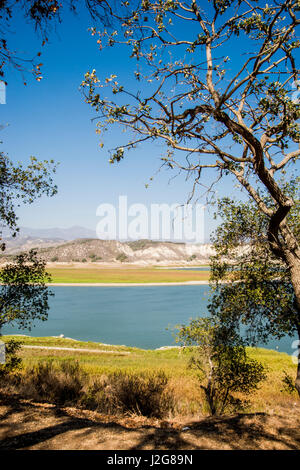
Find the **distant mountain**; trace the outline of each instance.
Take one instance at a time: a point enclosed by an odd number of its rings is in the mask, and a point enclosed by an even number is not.
[[[5,253],[6,255],[10,255],[15,254],[21,252],[28,251],[31,249],[39,249],[56,246],[56,247],[61,244],[65,244],[67,240],[63,240],[56,238],[52,239],[48,238],[41,238],[25,236],[24,237],[8,238],[4,238],[5,246],[6,246]],[[3,255],[3,253],[0,254]]]
[[[8,245],[5,253],[1,256],[1,260],[5,261],[6,255],[11,255],[20,251],[26,250],[30,247],[36,247],[40,256],[48,262],[77,262],[81,263],[85,262],[112,263],[119,264],[123,262],[127,262],[140,265],[144,265],[163,264],[161,265],[184,264],[191,265],[208,262],[209,258],[214,252],[212,245],[208,244],[191,244],[142,240],[127,242],[121,242],[114,240],[106,240],[83,238],[71,241],[58,241],[47,239],[18,239],[26,241],[23,245],[16,246]],[[7,243],[11,243],[10,239]]]
[[[194,264],[207,262],[214,251],[211,244],[207,243],[200,244],[180,243],[162,241],[142,240],[123,242],[115,240],[99,240],[95,231],[79,226],[74,226],[69,228],[36,229],[22,226],[17,236],[13,239],[8,232],[3,230],[2,236],[6,245],[6,251],[0,254],[1,261],[5,261],[6,257],[35,248],[47,262],[85,262],[116,263],[125,262],[148,265],[153,264]]]
[[[20,230],[16,238],[28,238],[49,239],[53,240],[54,239],[69,241],[81,238],[97,238],[96,231],[79,226],[75,226],[68,228],[57,228],[41,229],[37,229],[26,227],[20,227]],[[6,230],[3,230],[3,238],[9,237],[10,233]]]

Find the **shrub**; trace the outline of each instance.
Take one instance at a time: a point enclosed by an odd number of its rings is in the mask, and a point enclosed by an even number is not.
[[[96,262],[102,260],[102,257],[100,256],[96,256],[92,258],[91,259],[92,262]]]
[[[283,390],[282,388],[281,392],[286,392],[290,394],[291,394],[298,391],[297,390],[295,385],[294,383],[295,381],[284,369],[283,374],[284,372],[284,376],[282,380],[283,386]]]
[[[143,374],[129,374],[122,372],[116,372],[107,376],[102,376],[89,385],[81,401],[82,404],[89,408],[108,413],[132,414],[137,414],[148,417],[162,418],[169,411],[173,410],[174,406],[174,400],[170,393],[167,392],[168,377],[163,372]]]
[[[58,367],[52,360],[45,362],[41,361],[35,366],[28,370],[27,374],[21,378],[21,392],[36,400],[49,401],[56,404],[62,405],[74,403],[78,402],[81,398],[83,385],[86,378],[86,373],[80,367],[78,361],[63,361]]]
[[[5,362],[4,364],[0,364],[0,379],[2,379],[12,372],[16,371],[17,370],[21,367],[21,360],[17,355],[17,351],[21,348],[21,344],[23,344],[19,341],[11,340],[5,343]]]
[[[143,374],[130,374],[119,372],[92,378],[82,369],[77,361],[63,361],[59,364],[52,360],[45,362],[40,362],[33,367],[27,369],[25,374],[20,374],[16,379],[14,384],[20,394],[32,399],[46,401],[60,405],[68,405],[79,406],[105,413],[114,414],[118,413],[123,414],[134,413],[149,417],[162,417],[174,408],[173,398],[167,390],[168,378],[163,372]]]
[[[58,257],[56,256],[55,256],[51,258],[51,262],[55,262],[58,261]]]
[[[164,395],[168,380],[167,376],[162,371],[156,374],[138,375],[127,375],[129,374],[119,373],[114,373],[110,378],[110,384],[112,391],[113,400],[116,407],[120,412],[140,414],[144,416],[160,418],[164,416],[167,411],[172,407],[170,397]]]
[[[260,382],[266,378],[265,369],[263,365],[257,361],[249,358],[239,336],[234,331],[225,329],[214,320],[210,318],[200,318],[192,320],[188,326],[182,325],[177,336],[177,341],[183,343],[185,347],[194,346],[194,354],[189,364],[189,366],[197,370],[200,383],[200,387],[204,393],[205,402],[209,415],[222,414],[229,410],[232,411],[243,410],[249,404],[248,400],[242,399],[235,396],[235,392],[240,392],[246,395],[257,389]]]
[[[116,256],[116,260],[117,260],[121,262],[126,262],[124,261],[128,260],[128,258],[124,253],[120,253]]]

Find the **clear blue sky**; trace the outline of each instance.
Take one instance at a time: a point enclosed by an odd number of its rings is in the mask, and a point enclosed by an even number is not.
[[[44,197],[33,204],[19,210],[20,225],[36,228],[83,226],[94,229],[97,223],[96,208],[100,203],[117,203],[119,195],[127,195],[129,204],[138,202],[148,205],[152,203],[184,203],[191,188],[191,182],[185,182],[184,176],[179,176],[169,183],[169,178],[173,175],[165,170],[158,175],[147,190],[144,185],[160,166],[161,151],[158,145],[149,146],[130,152],[127,158],[118,165],[109,165],[107,150],[115,136],[107,137],[104,149],[99,148],[99,139],[95,132],[95,124],[90,119],[95,116],[90,107],[86,104],[79,90],[79,86],[86,71],[95,68],[99,76],[107,76],[115,72],[126,80],[132,76],[133,65],[120,48],[117,47],[99,52],[96,42],[87,29],[94,24],[86,12],[81,12],[79,16],[65,14],[63,21],[49,36],[49,42],[43,49],[41,58],[43,79],[39,82],[26,75],[27,86],[24,86],[21,75],[12,69],[8,72],[7,105],[0,105],[0,123],[10,123],[1,133],[2,149],[14,161],[27,162],[31,154],[40,159],[53,159],[60,163],[55,181],[58,186],[58,194],[52,198]],[[15,18],[13,25],[16,34],[11,36],[10,43],[29,57],[41,49],[39,36],[20,18]],[[220,187],[221,194],[232,193],[233,184],[226,180]],[[206,216],[205,233],[206,237],[215,225],[210,216]]]

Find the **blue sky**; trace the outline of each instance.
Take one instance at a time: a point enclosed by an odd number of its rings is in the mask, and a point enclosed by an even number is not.
[[[118,165],[109,165],[107,149],[117,136],[111,135],[106,140],[106,145],[103,150],[99,146],[99,139],[95,132],[95,123],[91,122],[94,113],[85,102],[79,90],[79,86],[86,71],[95,68],[100,76],[107,76],[115,72],[126,80],[131,80],[133,65],[120,48],[116,47],[99,52],[96,41],[87,29],[94,24],[86,12],[81,12],[78,17],[66,12],[62,23],[49,36],[49,42],[42,50],[41,62],[43,79],[38,83],[27,74],[27,86],[24,86],[21,75],[12,69],[7,73],[7,101],[5,105],[0,105],[0,122],[10,125],[1,131],[2,149],[14,161],[28,162],[29,156],[34,154],[39,160],[52,159],[60,163],[55,179],[58,189],[58,194],[52,198],[43,197],[32,205],[23,207],[19,211],[20,225],[36,228],[67,227],[78,225],[93,229],[97,226],[96,208],[102,203],[117,203],[119,195],[128,195],[128,204],[137,203],[149,204],[154,203],[185,203],[191,187],[191,182],[186,182],[184,176],[179,176],[170,182],[170,178],[173,174],[164,170],[157,175],[147,190],[145,186],[151,176],[155,174],[160,165],[161,149],[159,145],[146,146],[130,152],[127,158]],[[14,44],[16,49],[29,57],[40,50],[41,39],[33,30],[32,26],[27,24],[20,18],[15,18],[12,29],[17,33],[11,36],[10,45]],[[205,232],[206,238],[215,225],[211,215],[205,214]],[[222,183],[220,187],[221,194],[232,193],[233,184],[229,180]]]

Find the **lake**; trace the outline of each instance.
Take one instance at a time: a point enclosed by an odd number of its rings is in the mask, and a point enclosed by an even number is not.
[[[31,331],[23,330],[7,326],[2,329],[2,334],[28,334],[34,336],[55,336],[62,335],[79,340],[131,346],[147,349],[152,349],[174,344],[175,325],[186,323],[192,318],[206,315],[209,291],[209,285],[197,285],[167,286],[100,287],[94,286],[54,286],[50,288],[56,295],[50,298],[50,309],[47,322],[36,321]],[[271,341],[267,347],[292,354],[292,339],[288,337],[278,341]]]

